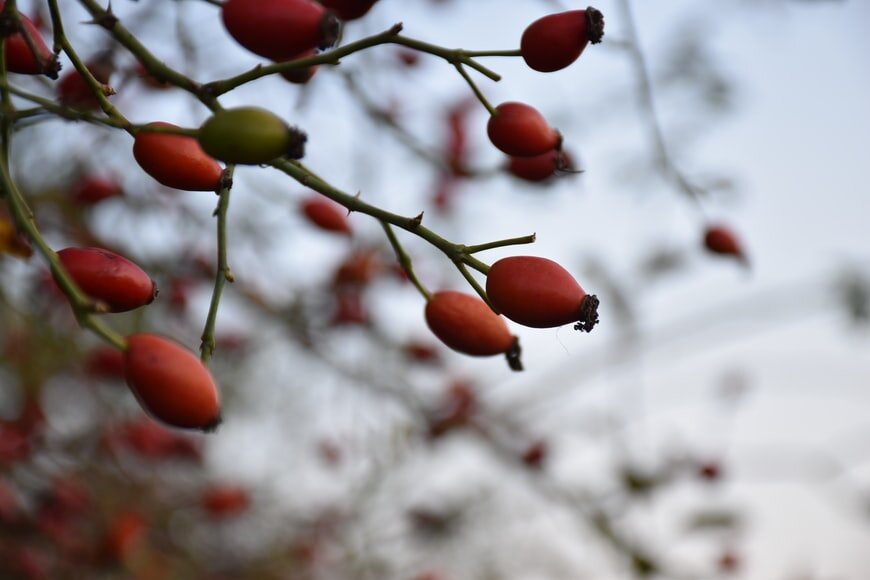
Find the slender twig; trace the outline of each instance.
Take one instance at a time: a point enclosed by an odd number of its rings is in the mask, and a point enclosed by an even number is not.
[[[458,63],[454,63],[456,69],[468,84],[476,97],[488,111],[491,116],[496,114],[496,110],[489,102],[482,93],[476,84],[467,73],[464,68],[463,65],[457,62]]]
[[[317,176],[300,163],[287,160],[279,160],[272,163],[274,167],[293,178],[304,186],[309,187],[342,205],[351,211],[365,214],[415,234],[442,251],[451,259],[461,259],[462,251],[460,246],[449,241],[422,225],[422,216],[408,217],[389,212],[381,208],[367,203],[358,196],[349,194],[334,187],[321,178]]]
[[[397,122],[395,118],[386,111],[375,104],[365,93],[357,82],[353,74],[346,71],[343,76],[348,87],[362,107],[365,113],[375,121],[382,124],[390,130],[402,144],[419,157],[445,171],[449,168],[442,155],[428,149],[401,125]]]
[[[39,231],[33,219],[33,215],[10,176],[8,166],[8,158],[4,155],[0,160],[0,181],[6,202],[18,227],[24,232],[46,260],[57,284],[68,299],[80,326],[89,329],[117,348],[126,350],[126,340],[93,315],[98,309],[98,304],[93,301],[80,290],[62,265],[57,255],[49,246]],[[8,147],[10,134],[3,134],[4,145]]]
[[[484,274],[488,273],[489,267],[486,263],[469,254],[465,246],[451,242],[422,225],[423,214],[411,218],[392,213],[362,201],[360,197],[342,192],[311,172],[302,163],[286,160],[278,160],[271,165],[297,180],[301,184],[322,194],[350,210],[366,214],[379,220],[415,234],[443,252],[460,270],[473,286],[477,283],[464,266],[467,265]],[[484,297],[485,293],[478,285],[475,289]]]
[[[0,108],[0,139],[0,156],[4,159],[9,159],[9,143],[11,138],[14,109],[9,88],[7,82],[6,53],[6,42],[4,38],[0,42],[0,82]],[[0,196],[5,196],[5,188],[0,188]],[[5,10],[10,10],[8,4]]]
[[[52,100],[33,94],[10,85],[6,80],[0,79],[0,90],[7,91],[16,96],[36,104],[46,111],[58,117],[72,121],[83,121],[94,124],[125,129],[131,126],[126,120],[121,121],[108,117],[96,115],[87,111],[65,107]],[[21,115],[21,110],[13,115],[17,118]]]
[[[57,0],[49,0],[49,6],[56,46],[59,46],[68,57],[79,74],[84,80],[93,95],[97,100],[101,108],[109,118],[113,119],[119,126],[132,133],[129,122],[108,99],[103,84],[97,80],[80,58],[72,46],[65,34]]]
[[[466,254],[472,254],[496,248],[514,245],[530,244],[536,242],[536,234],[531,234],[531,235],[506,239],[470,246],[466,246],[464,250]]]
[[[152,77],[159,81],[165,81],[194,95],[206,106],[212,110],[220,109],[220,105],[215,97],[202,89],[202,86],[181,73],[166,65],[151,53],[129,30],[125,28],[111,12],[101,7],[96,0],[78,0],[90,14],[95,22],[99,23],[123,46],[138,60]]]
[[[427,301],[430,299],[430,293],[422,284],[414,271],[412,261],[397,238],[391,225],[384,221],[380,221],[389,241],[395,252],[399,263],[402,267],[409,279],[416,288]]]
[[[522,54],[520,49],[512,49],[510,50],[493,50],[471,51],[463,51],[464,55],[470,58],[487,57],[514,57],[521,56]]]
[[[644,118],[647,124],[647,128],[656,150],[659,164],[667,177],[684,193],[697,203],[700,209],[699,196],[703,193],[702,189],[690,182],[675,163],[665,139],[664,134],[656,111],[654,93],[651,80],[640,44],[639,36],[629,0],[620,0],[618,4],[622,13],[626,37],[624,47],[628,54],[635,72],[638,88],[639,102],[645,113]]]
[[[476,70],[480,73],[492,80],[497,82],[501,80],[501,76],[469,57],[469,52],[462,49],[447,49],[443,47],[431,44],[415,39],[402,36],[398,36],[393,39],[394,43],[398,44],[437,56],[438,56],[452,64],[460,63]]]
[[[464,263],[460,261],[454,261],[455,265],[466,280],[478,294],[494,312],[498,313],[499,312],[490,301],[488,296],[485,290],[473,276]]]
[[[204,91],[214,96],[218,96],[230,91],[248,82],[271,75],[318,65],[338,65],[343,57],[383,44],[398,44],[437,56],[454,65],[464,65],[474,69],[494,81],[499,81],[501,76],[471,59],[466,51],[449,49],[400,35],[402,27],[400,23],[382,32],[330,50],[314,56],[268,65],[259,65],[244,73],[225,79],[209,83],[203,86]]]
[[[235,281],[228,263],[227,240],[227,214],[230,198],[234,165],[230,164],[224,171],[223,180],[224,185],[220,190],[218,203],[215,213],[217,220],[217,269],[215,281],[206,322],[201,338],[201,360],[206,363],[211,357],[215,348],[215,329],[218,310],[225,283]]]

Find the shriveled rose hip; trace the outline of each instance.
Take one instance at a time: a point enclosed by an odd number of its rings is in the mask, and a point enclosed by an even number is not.
[[[561,148],[561,137],[558,131],[552,128],[537,110],[526,104],[515,102],[508,102],[498,105],[495,109],[495,114],[490,117],[487,126],[487,133],[492,143],[503,152],[509,155],[519,157],[531,157],[544,154],[552,150]]]
[[[177,343],[161,336],[145,333],[133,335],[127,338],[128,349],[125,353],[125,377],[128,385],[144,409],[155,418],[170,426],[208,431],[214,430],[221,422],[219,394],[211,374],[197,356]]]
[[[105,304],[111,312],[124,312],[143,306],[152,302],[157,293],[156,285],[144,271],[131,261],[117,254],[101,248],[85,247],[87,248],[68,248],[58,252],[58,256],[62,264],[76,284],[86,295]]]
[[[539,328],[555,327],[574,322],[577,330],[590,331],[598,321],[598,300],[596,296],[587,294],[572,276],[559,264],[549,259],[530,256],[515,256],[501,259],[492,265],[487,276],[486,291],[493,305],[506,317],[522,325]]]
[[[604,32],[604,19],[602,13],[594,8],[590,7],[584,10],[577,10],[548,15],[537,20],[526,28],[521,39],[521,55],[530,68],[542,72],[553,72],[566,67],[577,60],[589,42],[595,44],[601,42]]]
[[[452,349],[473,356],[491,356],[505,353],[512,369],[523,370],[519,358],[519,346],[517,337],[511,334],[504,320],[490,309],[488,305],[478,297],[455,291],[441,291],[433,294],[428,301],[425,308],[425,319],[431,331],[446,345]]]

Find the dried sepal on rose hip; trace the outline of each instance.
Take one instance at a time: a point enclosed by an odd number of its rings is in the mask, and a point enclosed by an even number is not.
[[[518,337],[511,334],[503,318],[499,316],[479,297],[455,291],[441,291],[433,294],[427,302],[425,309],[425,318],[428,326],[435,336],[451,349],[473,356],[491,356],[504,353],[512,370],[522,370]]]
[[[307,137],[305,133],[288,125],[279,117],[265,109],[254,107],[241,107],[218,111],[203,123],[199,130],[198,141],[205,152],[215,158],[228,163],[247,164],[262,164],[267,163],[279,157],[298,159],[304,156],[304,147]]]
[[[105,305],[109,312],[125,312],[151,303],[157,295],[156,284],[140,267],[126,258],[105,249],[92,247],[76,248],[61,249],[57,254],[64,268],[75,283],[87,296]]]
[[[340,22],[332,12],[319,3],[312,0],[227,0],[222,5],[222,19],[227,30],[238,43],[252,52],[275,61],[285,61],[313,48],[329,48],[337,40],[340,29]]]
[[[516,157],[531,157],[541,155],[553,150],[561,149],[562,138],[559,132],[550,126],[538,110],[524,103],[514,102],[506,102],[497,106],[494,113],[488,120],[487,131],[490,141],[500,150],[508,155]]]
[[[604,34],[604,17],[600,11],[592,7],[582,10],[576,10],[547,15],[535,21],[526,28],[521,39],[521,55],[529,67],[539,72],[553,72],[564,68],[576,61],[589,43],[595,44],[601,42]]]
[[[195,138],[176,134],[153,132],[141,129],[135,136],[133,150],[134,158],[143,170],[160,183],[168,187],[188,191],[216,191],[220,188],[223,170],[217,161],[205,153]],[[175,125],[164,122],[148,123],[145,128],[179,128]]]
[[[129,387],[145,411],[154,418],[173,427],[202,430],[207,432],[215,430],[221,421],[220,399],[216,385],[208,369],[195,354],[172,340],[153,334],[140,333],[127,337],[127,348],[125,352],[125,378]]]
[[[501,259],[492,265],[487,275],[486,291],[494,307],[507,318],[525,326],[540,328],[556,327],[575,322],[574,329],[589,332],[598,322],[598,298],[594,295],[587,294],[570,273],[557,263],[545,258],[529,256],[515,256]]]

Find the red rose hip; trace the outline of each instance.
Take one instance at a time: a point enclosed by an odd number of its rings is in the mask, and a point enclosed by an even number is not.
[[[224,484],[217,484],[205,490],[200,500],[202,508],[212,519],[219,520],[231,518],[242,514],[247,511],[251,503],[251,498],[248,490],[240,486]]]
[[[587,294],[572,276],[560,265],[550,259],[528,256],[517,256],[501,259],[492,265],[487,276],[486,291],[493,305],[506,317],[522,325],[538,328],[556,327],[574,322],[576,330],[591,331],[598,321],[597,307],[599,302],[596,296]]]
[[[349,235],[353,234],[347,216],[347,210],[342,206],[323,196],[317,195],[303,201],[301,205],[301,210],[309,221],[314,225],[323,230]]]
[[[431,296],[425,307],[425,319],[430,330],[446,345],[452,349],[473,356],[490,356],[505,353],[512,370],[523,370],[519,358],[520,351],[517,338],[511,334],[504,320],[490,309],[484,301],[477,297],[454,291],[440,291]]]
[[[531,157],[544,154],[552,150],[561,148],[561,135],[549,125],[542,115],[534,108],[526,104],[515,102],[506,102],[497,106],[487,125],[487,133],[492,143],[503,152],[509,155],[517,157]]]
[[[571,167],[571,161],[566,153],[560,150],[551,150],[541,155],[530,157],[510,157],[507,167],[507,171],[516,177],[529,182],[538,183],[546,182],[560,172],[574,173]]]
[[[602,13],[594,8],[590,7],[584,10],[577,10],[548,15],[537,20],[526,28],[521,39],[521,55],[530,68],[542,72],[552,72],[565,68],[578,59],[588,43],[600,43],[604,33],[604,19]]]
[[[707,227],[704,233],[704,246],[708,251],[718,255],[734,257],[744,265],[748,267],[748,260],[737,237],[730,228],[722,225],[712,225]]]
[[[38,29],[30,19],[19,13],[21,20],[22,26],[32,40],[36,55],[31,49],[24,35],[20,31],[8,37],[6,41],[5,58],[7,70],[15,73],[33,75],[45,74],[51,78],[57,78],[59,66],[52,51],[48,47]],[[0,0],[0,12],[4,9],[6,3]]]
[[[319,2],[334,12],[340,19],[344,21],[357,19],[365,15],[373,6],[378,0],[319,0]]]
[[[222,19],[227,30],[237,42],[255,54],[277,61],[285,61],[313,48],[325,48],[331,46],[336,40],[340,24],[333,14],[322,5],[312,0],[228,0],[222,4]]]
[[[153,178],[165,186],[186,191],[215,191],[219,188],[223,170],[216,160],[205,153],[196,138],[173,134],[139,131],[135,136],[133,154],[140,167]],[[177,127],[169,123],[157,122],[147,124],[151,127]]]
[[[69,192],[70,198],[77,203],[84,205],[94,205],[113,197],[122,196],[123,192],[119,183],[113,178],[97,176],[85,176],[73,184]]]
[[[127,384],[143,408],[156,419],[173,427],[213,431],[221,422],[218,390],[209,371],[195,354],[173,341],[156,335],[143,333],[127,337],[128,348],[125,354],[125,376]]]
[[[283,78],[289,82],[295,84],[306,84],[311,80],[318,70],[318,66],[315,65],[299,69],[288,70],[280,73]],[[289,60],[296,60],[316,56],[317,52],[313,49],[312,49],[296,55]]]
[[[144,271],[128,259],[107,250],[99,248],[89,247],[85,248],[69,248],[59,251],[57,255],[72,279],[86,295],[105,304],[111,312],[125,312],[151,303],[156,295],[156,285]]]

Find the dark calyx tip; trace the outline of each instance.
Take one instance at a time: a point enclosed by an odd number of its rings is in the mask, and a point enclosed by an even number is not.
[[[604,17],[602,12],[590,6],[586,9],[587,27],[587,31],[589,42],[596,44],[602,41],[604,34]]]
[[[59,72],[62,67],[56,55],[54,55],[43,64],[42,69],[43,74],[49,78],[55,80],[59,77]]]
[[[291,127],[288,129],[290,137],[290,145],[285,153],[286,157],[296,160],[303,158],[305,154],[305,145],[307,141],[307,134],[303,131],[295,127]]]
[[[152,286],[150,299],[146,302],[146,304],[150,304],[155,300],[159,293],[159,291],[156,282],[152,281],[151,279]]]
[[[520,371],[524,370],[520,357],[521,353],[521,350],[518,337],[514,337],[514,340],[511,346],[505,353],[506,358],[509,366],[513,371]]]
[[[598,308],[600,302],[596,295],[587,295],[582,301],[580,309],[580,316],[578,322],[574,325],[574,329],[579,331],[590,332],[599,321]]]
[[[223,419],[222,420],[222,416],[219,412],[218,415],[211,421],[200,429],[205,433],[212,433],[216,432],[218,428],[222,423]]]
[[[320,33],[321,41],[317,48],[324,49],[332,47],[339,38],[341,30],[341,21],[334,12],[327,10],[320,22]]]

